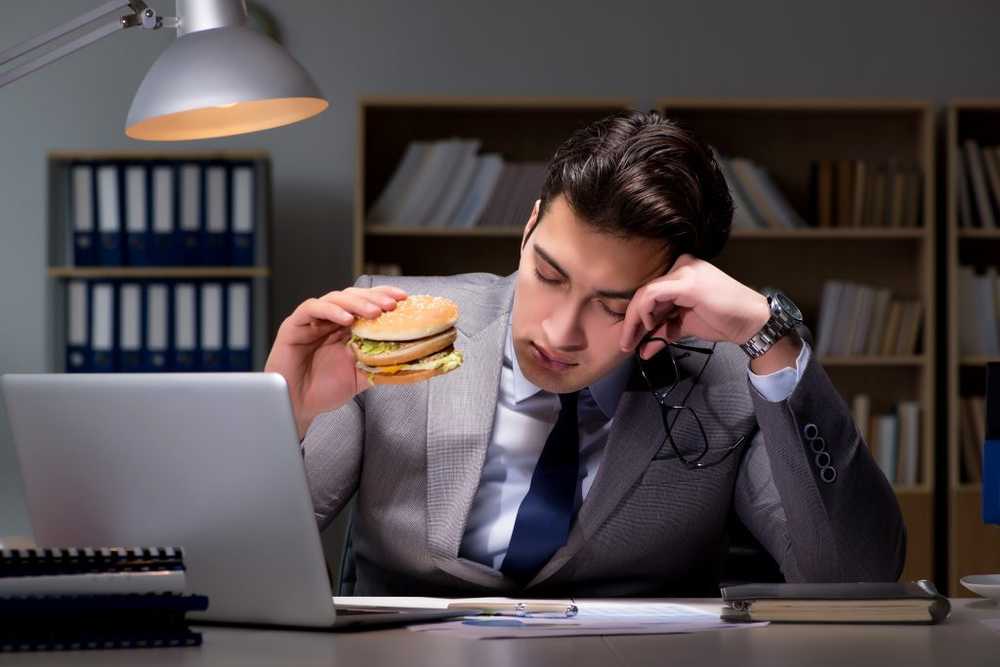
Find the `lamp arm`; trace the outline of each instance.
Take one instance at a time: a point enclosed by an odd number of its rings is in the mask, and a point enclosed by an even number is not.
[[[19,65],[0,71],[0,88],[5,86],[34,71],[41,68],[113,33],[136,26],[153,31],[163,27],[177,27],[177,18],[160,16],[142,0],[112,0],[47,32],[0,52],[0,67],[32,51],[39,50]],[[133,12],[108,21],[75,39],[57,46],[51,46],[54,41],[113,12],[128,8]]]

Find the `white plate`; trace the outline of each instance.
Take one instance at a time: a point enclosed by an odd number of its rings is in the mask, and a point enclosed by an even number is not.
[[[961,584],[971,591],[983,597],[990,598],[994,600],[1000,601],[1000,574],[990,574],[986,575],[969,575],[961,578]]]

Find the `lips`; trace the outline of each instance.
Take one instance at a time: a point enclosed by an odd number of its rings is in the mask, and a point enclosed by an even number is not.
[[[556,356],[532,342],[531,347],[537,359],[544,365],[555,370],[564,370],[576,364],[567,360],[564,360]]]

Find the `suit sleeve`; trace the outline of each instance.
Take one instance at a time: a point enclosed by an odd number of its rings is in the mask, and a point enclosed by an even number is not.
[[[307,431],[301,445],[307,479],[316,520],[321,531],[331,523],[355,493],[359,484],[363,455],[365,431],[365,418],[364,393],[356,396],[338,409],[321,414],[314,418]],[[371,276],[361,276],[354,285],[358,287],[370,287],[373,282]]]
[[[772,554],[789,582],[895,581],[901,573],[905,557],[905,528],[895,492],[875,462],[857,429],[849,409],[814,355],[810,355],[800,381],[785,400],[771,403],[747,381],[759,429],[742,461],[735,488],[735,509],[745,525]]]

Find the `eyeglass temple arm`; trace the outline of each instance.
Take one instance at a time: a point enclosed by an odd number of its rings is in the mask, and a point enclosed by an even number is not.
[[[121,30],[136,26],[149,30],[177,26],[177,19],[163,17],[141,0],[112,0],[53,29],[0,52],[0,67],[4,66],[18,58],[33,51],[37,51],[21,64],[0,72],[0,88],[5,86],[96,41]],[[127,8],[133,12],[101,24],[73,40],[58,46],[51,45],[58,39],[104,17],[111,12],[120,11]]]

